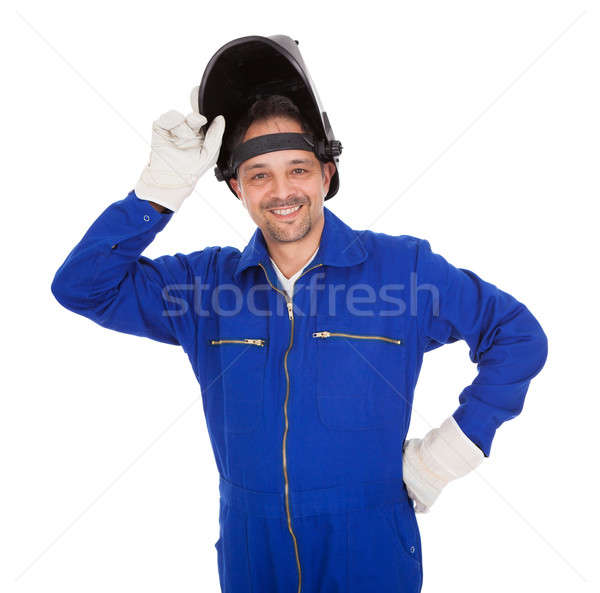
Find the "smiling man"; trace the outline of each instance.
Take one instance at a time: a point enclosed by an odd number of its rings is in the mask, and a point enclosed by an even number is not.
[[[335,168],[334,162],[320,162],[313,152],[285,150],[259,155],[242,163],[237,177],[230,180],[231,186],[255,223],[261,230],[269,252],[279,271],[288,279],[298,273],[316,252],[324,225],[323,199],[327,193]],[[242,142],[264,135],[282,133],[303,133],[308,131],[302,127],[301,115],[295,106],[283,96],[273,96],[266,100],[255,104],[251,112],[254,119],[242,138]]]
[[[446,484],[474,470],[489,454],[497,427],[520,413],[531,379],[544,367],[548,344],[542,328],[524,304],[467,269],[457,268],[431,250],[428,241],[415,237],[353,230],[323,205],[339,190],[338,147],[328,125],[318,126],[287,95],[262,93],[235,115],[236,101],[222,107],[227,116],[215,115],[206,131],[200,90],[192,92],[192,113],[167,112],[154,122],[150,160],[132,192],[106,208],[57,270],[51,290],[62,305],[108,328],[183,347],[201,386],[206,421],[219,474],[220,534],[216,543],[220,583],[223,592],[417,593],[423,582],[423,555],[415,512],[428,512]],[[217,163],[216,172],[245,207],[258,228],[245,248],[214,247],[150,259],[141,254],[191,194],[199,177]],[[406,440],[416,383],[426,351],[463,339],[479,374],[459,395],[455,411],[421,439]],[[293,39],[247,37],[225,46],[237,52],[227,65],[246,74],[265,70],[263,45],[285,45],[286,59],[295,52]],[[283,84],[279,64],[271,64],[279,85],[296,90],[301,85]],[[252,70],[252,51],[258,56],[259,69]],[[221,72],[218,80],[234,80]]]

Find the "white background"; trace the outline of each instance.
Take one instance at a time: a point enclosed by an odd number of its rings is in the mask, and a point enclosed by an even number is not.
[[[17,592],[217,591],[218,481],[195,376],[181,348],[107,330],[62,308],[49,291],[54,272],[101,211],[131,190],[148,158],[151,122],[169,108],[189,112],[188,95],[213,53],[226,42],[242,35],[283,33],[300,40],[300,48],[344,151],[340,162],[341,190],[327,205],[353,227],[423,237],[454,265],[472,270],[528,305],[550,338],[546,368],[531,384],[522,414],[499,428],[490,456],[476,472],[448,486],[427,516],[418,516],[423,544],[424,591],[578,591],[596,588],[600,580],[598,560],[598,302],[599,24],[598,5],[590,2],[369,2],[354,6],[322,2],[171,2],[20,2],[2,14],[3,100],[2,169],[2,355],[0,535],[0,590]],[[254,226],[233,195],[208,172],[193,195],[144,253],[148,256],[191,252],[208,245],[245,245]],[[476,376],[464,341],[435,350],[426,357],[416,393],[410,437],[419,437],[456,410],[459,392]]]

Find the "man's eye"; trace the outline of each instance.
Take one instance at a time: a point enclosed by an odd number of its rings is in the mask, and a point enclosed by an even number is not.
[[[266,175],[263,173],[259,173],[255,175],[254,175],[252,179],[258,179],[260,175]]]
[[[302,168],[301,168],[298,168],[294,169],[294,171],[299,171],[304,172],[307,170]]]

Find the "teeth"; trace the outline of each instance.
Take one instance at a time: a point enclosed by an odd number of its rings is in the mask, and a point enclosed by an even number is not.
[[[287,215],[298,210],[300,208],[300,204],[298,206],[290,208],[284,209],[273,210],[273,212],[279,215]]]

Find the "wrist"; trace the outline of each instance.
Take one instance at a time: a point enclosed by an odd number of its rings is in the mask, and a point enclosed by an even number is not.
[[[411,498],[420,504],[422,508],[429,509],[441,491],[450,481],[465,475],[477,467],[485,457],[483,453],[461,430],[455,419],[451,416],[444,421],[441,426],[428,432],[423,439],[413,439],[406,441],[403,454],[403,477]]]
[[[181,206],[183,202],[192,192],[193,188],[183,186],[170,188],[166,189],[161,187],[150,185],[141,177],[136,184],[134,190],[137,197],[147,201],[152,204],[154,208],[160,212],[156,206],[166,208],[165,213],[177,211]]]
[[[154,208],[159,212],[162,213],[172,213],[172,210],[169,209],[164,206],[163,206],[152,201],[148,200],[148,201],[152,206]]]

